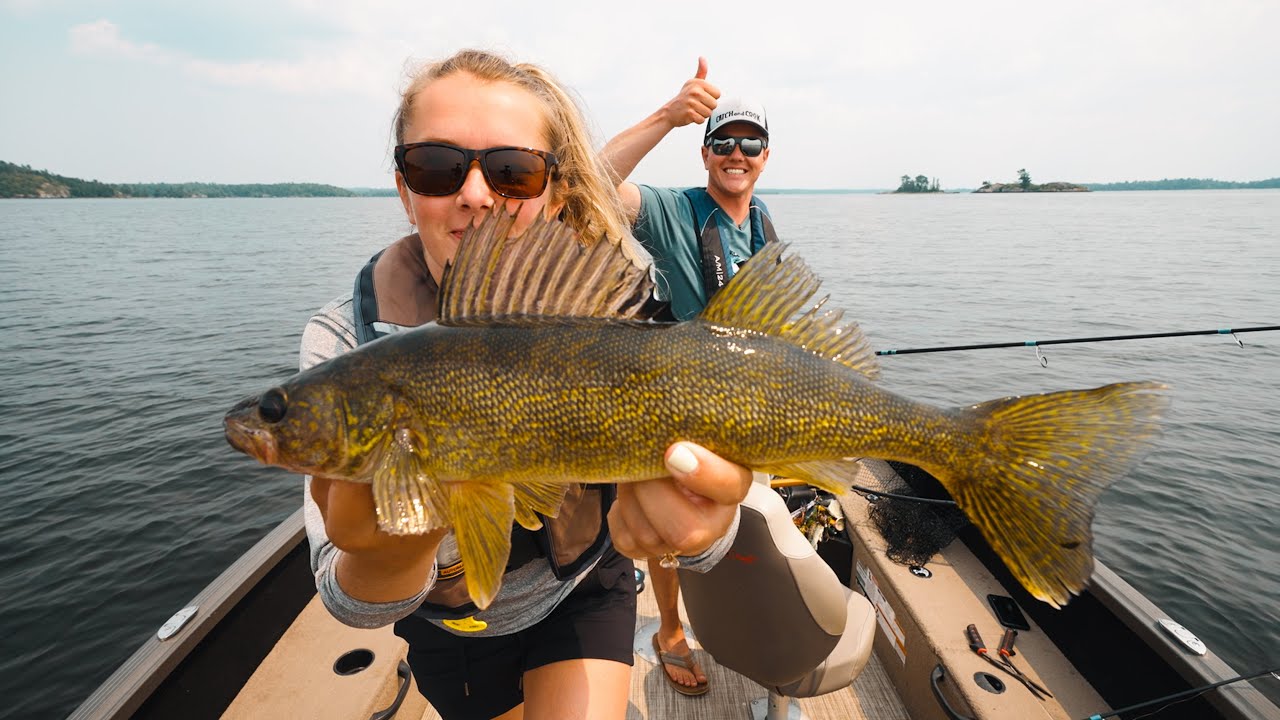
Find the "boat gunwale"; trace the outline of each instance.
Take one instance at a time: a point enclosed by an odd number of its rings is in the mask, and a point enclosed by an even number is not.
[[[69,720],[129,718],[141,708],[209,633],[213,631],[241,601],[291,553],[305,540],[303,509],[299,508],[275,527],[182,607],[197,606],[196,614],[170,639],[161,641],[155,632],[69,715]]]
[[[1199,687],[1235,677],[1247,671],[1234,668],[1210,649],[1202,656],[1191,653],[1157,627],[1157,621],[1171,616],[1104,564],[1097,560],[1088,590],[1098,601],[1150,648],[1176,673],[1193,687]],[[1202,697],[1225,715],[1253,720],[1280,720],[1280,708],[1247,681],[1221,687],[1228,692],[1208,692]]]

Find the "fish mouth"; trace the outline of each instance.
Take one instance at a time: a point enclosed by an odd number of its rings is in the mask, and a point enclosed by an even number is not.
[[[224,416],[224,435],[229,444],[237,450],[250,456],[267,465],[275,465],[278,458],[277,445],[274,436],[263,428],[257,427],[257,397],[250,397],[238,403]]]

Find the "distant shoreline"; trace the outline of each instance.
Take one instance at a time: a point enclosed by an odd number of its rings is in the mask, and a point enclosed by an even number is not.
[[[183,183],[107,183],[58,175],[47,171],[0,161],[0,199],[53,199],[86,198],[123,199],[148,198],[200,199],[211,198],[365,197],[393,197],[398,194],[394,188],[344,188],[332,185],[315,183],[228,184],[195,182]]]
[[[47,171],[0,161],[0,199],[114,198],[119,199],[152,198],[196,199],[236,198],[395,197],[398,193],[394,188],[344,187],[312,183],[233,184],[211,183],[109,183],[61,176]],[[1080,183],[1072,187],[1090,191],[1194,190],[1199,189],[1280,189],[1280,177],[1260,181],[1242,182],[1187,178],[1109,183]],[[756,195],[948,194],[982,192],[982,189],[957,188],[927,193],[895,193],[890,188],[838,189],[816,188],[756,188]]]

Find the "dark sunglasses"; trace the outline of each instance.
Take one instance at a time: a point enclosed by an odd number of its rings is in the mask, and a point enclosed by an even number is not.
[[[758,157],[768,145],[767,138],[751,137],[732,137],[724,138],[708,137],[704,144],[717,156],[728,156],[732,154],[735,146],[741,149],[744,156],[749,157]]]
[[[435,141],[397,145],[394,152],[395,163],[409,189],[417,194],[427,196],[446,196],[457,192],[462,186],[473,162],[479,163],[483,176],[491,189],[500,196],[513,199],[530,199],[540,196],[547,186],[549,177],[555,177],[558,161],[554,153],[528,148],[504,146],[473,150]]]

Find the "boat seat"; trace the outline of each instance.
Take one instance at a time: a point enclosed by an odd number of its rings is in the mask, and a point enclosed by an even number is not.
[[[742,505],[738,536],[722,561],[705,574],[681,569],[680,581],[690,624],[703,649],[721,664],[770,690],[768,717],[787,717],[785,698],[813,697],[848,687],[870,658],[876,623],[874,609],[864,597],[845,586],[797,528],[782,498],[766,484],[754,483]]]

